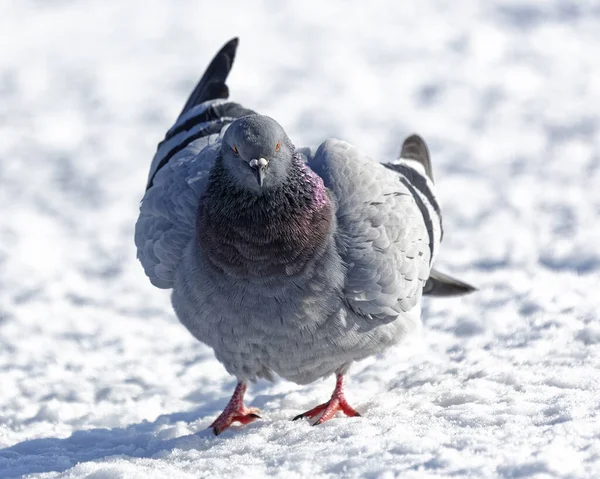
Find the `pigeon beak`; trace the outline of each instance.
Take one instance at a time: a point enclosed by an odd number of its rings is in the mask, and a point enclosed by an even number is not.
[[[264,186],[263,185],[266,169],[268,165],[268,160],[262,158],[251,160],[249,164],[254,171],[258,182],[260,187]]]
[[[260,187],[262,188],[264,180],[264,169],[260,167],[259,166],[256,170],[257,181],[258,181]]]

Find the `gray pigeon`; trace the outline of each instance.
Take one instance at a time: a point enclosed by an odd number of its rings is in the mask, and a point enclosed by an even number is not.
[[[228,100],[229,92],[226,84],[239,40],[233,39],[218,52],[192,93],[178,119],[162,141],[153,160],[135,231],[138,256],[150,281],[159,288],[172,289],[172,303],[179,320],[200,341],[213,348],[216,357],[238,381],[232,400],[211,426],[217,435],[235,422],[246,424],[258,418],[258,409],[244,407],[243,398],[248,381],[278,376],[303,385],[335,373],[337,380],[332,399],[294,418],[316,418],[319,425],[340,411],[351,417],[360,415],[345,401],[343,379],[351,363],[378,353],[395,344],[419,323],[421,295],[453,296],[473,291],[473,287],[431,269],[443,235],[440,209],[434,193],[431,166],[424,141],[413,135],[404,142],[399,161],[382,165],[351,144],[328,138],[315,152],[307,148],[296,148],[279,123]]]

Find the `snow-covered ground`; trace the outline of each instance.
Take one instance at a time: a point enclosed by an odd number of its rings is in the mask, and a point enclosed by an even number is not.
[[[260,2],[5,0],[1,2],[0,83],[0,477],[180,478],[217,477],[577,477],[600,478],[600,60],[600,2],[591,0],[452,0],[322,2]],[[392,351],[354,366],[346,389],[349,400],[364,416],[360,418],[338,418],[318,427],[289,419],[330,397],[332,379],[302,387],[282,381],[252,385],[248,404],[262,408],[264,418],[245,428],[233,427],[217,438],[206,429],[228,400],[235,384],[206,347],[196,342],[175,319],[166,292],[152,288],[135,258],[132,234],[151,156],[209,59],[226,40],[239,34],[242,42],[229,84],[235,100],[281,121],[295,143],[315,146],[330,135],[349,140],[382,160],[393,160],[405,135],[417,131],[430,143],[447,232],[438,264],[443,269],[481,287],[478,293],[461,299],[425,301],[423,333]]]

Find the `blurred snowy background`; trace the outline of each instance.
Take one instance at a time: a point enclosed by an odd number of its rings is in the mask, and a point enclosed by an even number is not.
[[[592,0],[423,0],[418,2],[368,1],[243,2],[54,0],[0,0],[0,477],[129,478],[267,477],[600,477],[600,283],[600,2]],[[206,428],[229,399],[234,383],[207,348],[196,342],[175,319],[166,292],[153,289],[134,256],[133,227],[152,155],[214,52],[232,36],[240,36],[238,55],[229,83],[234,100],[279,120],[296,144],[315,146],[330,135],[348,140],[382,160],[394,159],[405,135],[417,131],[429,142],[447,231],[438,266],[480,287],[480,292],[462,299],[426,301],[422,334],[382,356],[354,365],[347,387],[348,398],[364,417],[333,420],[317,428],[288,419],[329,397],[332,379],[301,387],[282,381],[252,385],[248,404],[262,408],[263,419],[244,429],[234,427],[216,439]]]

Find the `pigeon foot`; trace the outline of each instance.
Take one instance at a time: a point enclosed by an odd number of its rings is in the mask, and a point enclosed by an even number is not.
[[[312,419],[320,415],[320,417],[313,425],[319,425],[330,419],[339,411],[343,412],[347,417],[360,417],[359,413],[349,405],[344,395],[343,386],[343,375],[337,375],[336,386],[334,391],[330,400],[320,405],[293,418],[293,421],[307,417]]]
[[[252,407],[249,408],[244,406],[243,401],[243,397],[246,390],[246,384],[239,382],[230,401],[224,410],[214,422],[209,426],[217,436],[230,427],[232,423],[237,422],[246,425],[260,418],[260,409]]]

